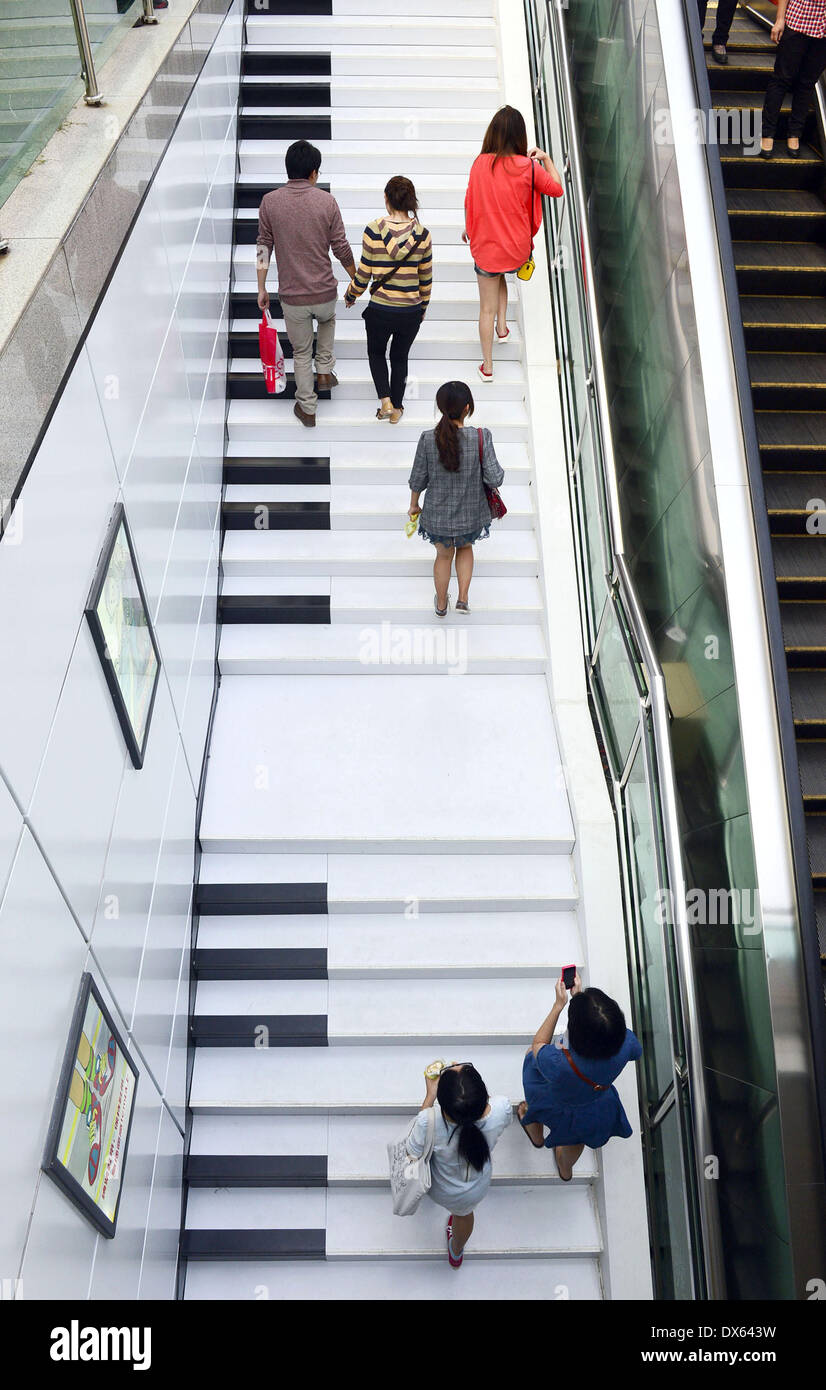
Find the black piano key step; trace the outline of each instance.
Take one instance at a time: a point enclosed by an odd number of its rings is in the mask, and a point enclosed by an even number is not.
[[[190,1017],[190,1038],[197,1047],[267,1047],[326,1047],[328,1043],[327,1016],[304,1014],[271,1014],[249,1015],[215,1014],[195,1014]]]
[[[326,1233],[325,1229],[265,1230],[253,1228],[238,1229],[191,1229],[182,1232],[181,1255],[189,1260],[209,1260],[326,1259]]]
[[[265,194],[284,186],[287,178],[282,170],[278,170],[271,182],[254,182],[239,180],[236,184],[236,204],[238,208],[258,208]],[[316,186],[326,191],[330,191],[330,183],[320,180]]]
[[[224,457],[224,480],[226,484],[267,484],[299,485],[308,484],[329,485],[331,480],[329,456],[287,456],[278,458],[251,456],[228,456]]]
[[[186,1160],[184,1177],[191,1187],[238,1188],[305,1187],[326,1187],[328,1183],[328,1163],[326,1155],[293,1155],[247,1154],[214,1155],[190,1154]]]
[[[197,884],[195,896],[195,908],[199,915],[298,915],[327,913],[327,883],[204,883]]]
[[[330,84],[321,82],[288,82],[273,80],[264,76],[247,76],[242,79],[240,95],[242,112],[248,108],[289,108],[300,118],[303,111],[330,110],[331,104]]]
[[[318,624],[329,625],[331,621],[330,595],[260,595],[226,594],[219,597],[219,618],[221,622],[241,624],[258,623],[298,624]]]
[[[330,530],[330,501],[309,501],[249,502],[234,501],[222,503],[222,522],[225,530]]]
[[[294,16],[333,15],[333,0],[245,0],[245,12],[248,17],[289,17]]]
[[[302,115],[298,108],[294,115],[246,113],[242,111],[239,116],[238,131],[240,140],[327,140],[331,139],[331,117],[309,113]],[[273,105],[293,105],[289,100],[282,100],[283,88],[272,101]]]
[[[303,76],[316,78],[331,76],[331,54],[322,52],[282,52],[276,49],[268,49],[257,45],[253,48],[247,48],[241,55],[241,73],[242,79],[270,76]]]
[[[325,948],[196,948],[193,954],[193,971],[199,980],[300,980],[304,979],[327,980],[327,952]]]
[[[293,372],[287,372],[285,390],[277,395],[267,393],[263,369],[259,367],[257,371],[240,371],[230,369],[227,374],[227,394],[232,399],[250,399],[269,398],[277,402],[294,401],[296,394],[295,378]],[[331,393],[329,390],[316,390],[319,400],[331,400]]]

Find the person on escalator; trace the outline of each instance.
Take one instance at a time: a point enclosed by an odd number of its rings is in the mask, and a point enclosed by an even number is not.
[[[738,0],[718,0],[716,15],[715,27],[712,37],[712,58],[719,64],[724,65],[728,63],[727,44],[737,5]],[[705,27],[707,7],[707,0],[698,0],[698,7],[701,30]]]
[[[800,142],[816,85],[826,67],[826,0],[778,0],[777,13],[770,37],[777,46],[774,70],[765,90],[762,118],[761,158],[771,158],[782,104],[787,93],[791,92],[792,100],[787,129],[787,150],[792,157],[799,157]]]
[[[583,990],[578,972],[569,995],[561,976],[557,983],[555,1004],[537,1032],[523,1063],[523,1086],[526,1099],[517,1107],[517,1117],[534,1148],[552,1148],[561,1180],[570,1182],[573,1170],[585,1147],[602,1148],[612,1137],[629,1138],[633,1132],[619,1096],[613,1084],[627,1063],[638,1060],[643,1050],[634,1033],[627,1029],[621,1006],[596,987]],[[567,1036],[554,1037],[556,1023],[568,1003]]]

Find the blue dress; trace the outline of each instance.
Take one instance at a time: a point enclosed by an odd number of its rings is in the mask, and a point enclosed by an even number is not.
[[[551,1131],[544,1141],[546,1147],[582,1144],[594,1149],[602,1147],[613,1137],[629,1138],[633,1132],[613,1082],[629,1061],[636,1061],[642,1054],[641,1044],[631,1030],[626,1030],[626,1037],[618,1053],[606,1060],[586,1059],[569,1047],[571,1057],[581,1072],[596,1084],[608,1086],[608,1090],[597,1092],[573,1071],[561,1048],[552,1043],[541,1048],[535,1058],[530,1050],[523,1063],[523,1088],[528,1107],[523,1122],[540,1122]]]

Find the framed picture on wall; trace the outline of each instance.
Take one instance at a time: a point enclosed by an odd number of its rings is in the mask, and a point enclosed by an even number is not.
[[[133,764],[137,768],[142,767],[160,671],[160,655],[150,618],[123,504],[118,504],[112,519],[86,606],[85,612]]]
[[[115,1235],[122,1191],[139,1073],[100,995],[91,974],[86,972],[82,977],[61,1072],[42,1167],[90,1221],[109,1239]]]

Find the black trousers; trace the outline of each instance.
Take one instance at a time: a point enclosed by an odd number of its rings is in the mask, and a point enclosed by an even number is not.
[[[366,308],[363,315],[366,324],[368,361],[376,392],[380,400],[389,397],[395,409],[402,409],[407,379],[409,350],[418,333],[423,318],[421,307],[403,308],[388,308],[371,303]],[[389,345],[390,369],[388,373],[387,350]]]
[[[762,136],[772,139],[776,132],[781,106],[786,93],[792,91],[792,102],[787,134],[794,137],[802,134],[816,83],[826,67],[826,38],[817,39],[786,27],[777,48],[774,71],[766,88],[762,117]]]
[[[718,0],[716,20],[716,25],[712,39],[712,45],[726,45],[736,9],[737,0]],[[707,0],[698,0],[698,6],[701,29],[705,25],[707,6]]]

